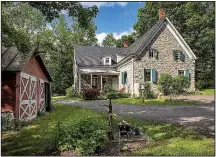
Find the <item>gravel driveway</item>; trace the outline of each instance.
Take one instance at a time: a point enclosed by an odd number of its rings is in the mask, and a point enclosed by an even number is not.
[[[113,112],[121,116],[130,116],[138,119],[142,119],[155,121],[169,123],[176,123],[187,126],[197,126],[199,131],[207,135],[214,136],[215,118],[215,113],[214,109],[215,109],[213,104],[206,104],[194,106],[163,106],[137,105],[117,104],[113,103]],[[107,111],[104,106],[99,106],[99,104],[108,104],[108,100],[99,100],[95,101],[80,102],[64,101],[60,102],[66,105],[77,106],[78,106],[96,110],[97,111],[102,112]]]

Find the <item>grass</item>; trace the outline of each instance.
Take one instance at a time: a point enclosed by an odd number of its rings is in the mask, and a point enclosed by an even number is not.
[[[108,124],[107,119],[107,115],[103,113],[98,113],[91,110],[78,107],[66,106],[61,105],[57,105],[55,110],[49,113],[49,115],[41,117],[33,121],[31,125],[24,127],[18,132],[14,131],[10,131],[2,133],[2,155],[7,156],[7,155],[11,156],[15,155],[22,156],[27,155],[31,156],[40,155],[50,155],[50,150],[48,149],[52,140],[52,136],[43,136],[48,135],[52,133],[52,129],[56,124],[59,120],[60,123],[67,122],[74,124],[81,119],[85,118],[94,118],[100,120],[101,118],[105,123],[106,126]],[[195,132],[193,128],[186,128],[179,125],[170,124],[166,124],[142,120],[139,120],[128,117],[124,117],[124,119],[130,122],[133,126],[137,127],[145,134],[146,134],[149,140],[149,144],[146,148],[122,154],[123,155],[143,156],[148,155],[157,156],[161,155],[168,156],[168,155],[175,156],[214,156],[214,139],[202,136]],[[96,119],[95,123],[99,123]],[[48,129],[48,132],[44,131]]]
[[[202,92],[201,93],[204,95],[214,95],[215,93],[215,89],[204,89],[200,91]]]
[[[54,96],[56,97],[52,97],[52,100],[56,101],[57,100],[70,100],[79,101],[83,101],[83,99],[81,98],[76,97],[68,98],[65,96]]]
[[[115,103],[124,104],[128,104],[145,105],[166,105],[170,106],[187,105],[198,105],[198,103],[194,102],[190,102],[188,101],[186,102],[182,100],[169,100],[168,98],[164,97],[160,99],[145,99],[143,104],[142,101],[143,100],[136,98],[125,98],[113,99],[112,102]]]
[[[122,155],[133,156],[214,156],[214,138],[209,138],[200,135],[194,131],[194,128],[186,128],[179,125],[170,124],[166,124],[160,123],[141,120],[137,120],[130,118],[128,118],[128,122],[129,121],[141,130],[146,134],[148,135],[150,141],[148,146],[146,148],[127,153],[126,153]]]
[[[50,153],[49,147],[53,140],[53,136],[48,136],[53,133],[53,129],[57,122],[59,121],[60,123],[67,122],[75,123],[81,119],[86,119],[91,118],[100,119],[104,120],[106,125],[108,123],[107,118],[104,114],[100,114],[96,112],[91,110],[78,107],[65,106],[61,105],[57,105],[55,110],[52,111],[48,116],[44,116],[37,119],[33,121],[31,125],[24,127],[19,131],[10,131],[2,133],[2,155],[7,156],[11,156],[16,155],[21,156],[26,155],[30,156],[41,155],[45,155]]]

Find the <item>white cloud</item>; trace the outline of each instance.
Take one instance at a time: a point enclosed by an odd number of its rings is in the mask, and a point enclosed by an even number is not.
[[[68,12],[67,10],[62,10],[61,9],[60,14],[66,15]]]
[[[118,32],[114,32],[113,35],[115,39],[119,39],[124,35],[128,35],[132,33],[133,32],[134,32],[133,28],[130,28],[129,31]],[[96,38],[98,39],[98,44],[101,45],[102,43],[102,42],[106,36],[106,35],[110,33],[102,32],[102,33],[96,34]]]
[[[90,7],[94,5],[96,5],[98,8],[103,7],[113,7],[114,5],[118,5],[123,7],[127,5],[128,2],[79,2],[85,7]]]

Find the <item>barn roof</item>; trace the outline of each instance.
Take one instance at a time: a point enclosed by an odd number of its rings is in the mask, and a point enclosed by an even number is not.
[[[1,70],[4,71],[22,71],[24,67],[24,66],[31,57],[36,53],[34,48],[32,51],[26,54],[20,52],[16,46],[12,46],[7,48],[7,47],[2,46],[1,49]],[[44,67],[47,76],[50,81],[52,81],[52,80],[48,71],[40,55],[37,55],[37,57],[35,57],[40,63],[42,67]]]

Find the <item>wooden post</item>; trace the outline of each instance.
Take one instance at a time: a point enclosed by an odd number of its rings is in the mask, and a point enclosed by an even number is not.
[[[91,79],[90,87],[92,88],[92,74],[90,75],[91,77],[90,76]]]
[[[103,75],[101,75],[101,92],[103,89]]]
[[[81,92],[81,74],[79,72],[79,92]]]
[[[109,119],[110,133],[110,139],[114,139],[113,135],[112,126],[112,110],[111,97],[109,100],[109,113],[108,111]]]

